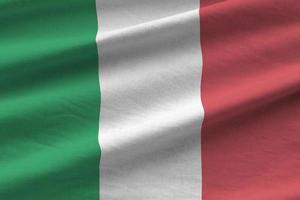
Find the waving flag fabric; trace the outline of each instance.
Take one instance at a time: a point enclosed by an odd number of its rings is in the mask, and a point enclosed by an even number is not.
[[[120,200],[241,200],[295,200],[300,198],[300,4],[297,0],[200,0],[81,0],[56,0],[47,2],[34,0],[0,0],[0,199],[11,200]]]

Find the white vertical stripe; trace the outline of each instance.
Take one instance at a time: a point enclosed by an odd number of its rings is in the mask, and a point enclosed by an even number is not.
[[[97,0],[98,28],[97,43],[99,52],[100,66],[99,74],[101,93],[101,102],[99,140],[102,155],[100,163],[100,200],[107,200],[121,199],[126,200],[166,200],[201,199],[201,176],[200,129],[203,117],[203,109],[200,98],[200,83],[202,67],[202,60],[200,47],[199,14],[199,0]]]

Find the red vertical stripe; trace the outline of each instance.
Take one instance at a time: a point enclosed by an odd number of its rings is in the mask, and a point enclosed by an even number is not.
[[[205,114],[202,130],[202,164],[203,186],[203,200],[292,200],[300,199],[300,54],[300,0],[202,0],[200,12],[201,43],[203,56],[202,97]]]

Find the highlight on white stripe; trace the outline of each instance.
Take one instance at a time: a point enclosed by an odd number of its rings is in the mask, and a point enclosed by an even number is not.
[[[190,1],[178,0],[155,0],[151,1],[141,0],[97,0],[98,29],[97,41],[99,56],[99,76],[101,92],[100,126],[99,131],[99,142],[101,149],[100,174],[100,199],[104,200],[117,199],[155,199],[159,200],[170,199],[201,199],[201,165],[200,130],[204,113],[200,97],[200,83],[202,68],[202,59],[200,47],[199,12],[199,2],[195,0]]]

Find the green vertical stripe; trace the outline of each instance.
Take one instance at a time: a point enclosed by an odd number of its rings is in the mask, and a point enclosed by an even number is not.
[[[99,168],[100,150],[98,144],[98,129],[100,98],[98,79],[98,64],[97,47],[95,41],[97,29],[97,22],[95,0],[54,0],[50,1],[32,0],[0,0],[0,200],[99,200]]]

